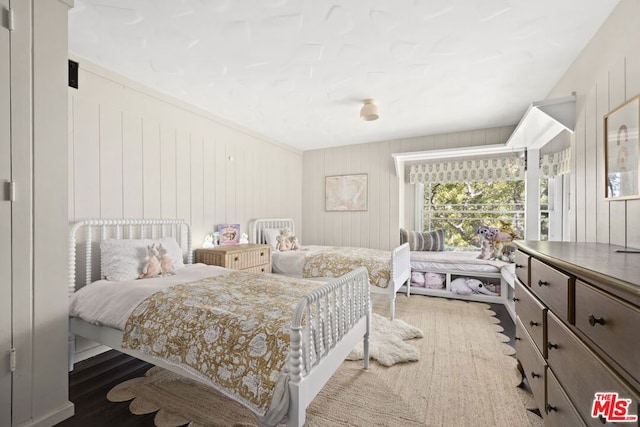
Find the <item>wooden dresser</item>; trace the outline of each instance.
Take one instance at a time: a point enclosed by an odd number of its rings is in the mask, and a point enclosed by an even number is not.
[[[195,262],[219,266],[231,269],[253,272],[271,272],[271,249],[269,245],[259,244],[242,244],[240,245],[220,246],[213,248],[195,250]]]
[[[517,356],[547,426],[619,425],[614,419],[622,415],[635,416],[639,415],[640,389],[640,254],[618,253],[623,247],[592,243],[518,241],[516,259],[516,284],[514,297],[516,316],[516,346]],[[596,393],[610,393],[599,402],[596,417],[592,417]],[[621,425],[639,426],[638,420],[631,422],[622,422]],[[611,393],[617,393],[615,405],[610,403]]]

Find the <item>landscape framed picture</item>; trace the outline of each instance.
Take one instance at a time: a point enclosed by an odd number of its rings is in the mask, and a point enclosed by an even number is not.
[[[325,176],[325,211],[366,211],[368,198],[368,174],[357,174],[353,175],[347,175]]]
[[[640,151],[639,140],[640,112],[640,94],[613,110],[604,117],[604,136],[606,189],[605,198],[609,200],[640,198]]]

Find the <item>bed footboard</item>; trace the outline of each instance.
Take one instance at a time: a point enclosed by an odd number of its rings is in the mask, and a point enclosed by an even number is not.
[[[291,341],[287,367],[290,377],[289,383],[290,397],[288,420],[288,426],[300,426],[304,425],[306,408],[359,341],[364,340],[364,369],[368,368],[369,358],[370,304],[368,274],[364,267],[360,267],[304,296],[297,306],[291,328]]]

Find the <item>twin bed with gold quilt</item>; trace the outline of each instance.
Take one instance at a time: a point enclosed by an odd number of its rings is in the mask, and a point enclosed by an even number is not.
[[[286,420],[288,426],[304,425],[306,408],[355,346],[362,341],[365,347],[364,367],[368,367],[368,334],[370,326],[369,278],[366,268],[358,268],[327,283],[271,274],[242,272],[201,264],[192,264],[191,237],[188,225],[181,220],[84,220],[73,225],[70,232],[70,357],[74,354],[74,337],[78,335],[204,383],[251,409],[264,425],[274,425]],[[161,241],[173,262],[173,273],[162,277],[140,279],[124,272],[138,270],[147,246]]]

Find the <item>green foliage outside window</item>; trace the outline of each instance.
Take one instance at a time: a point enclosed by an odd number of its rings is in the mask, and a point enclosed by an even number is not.
[[[479,247],[479,237],[476,231],[479,226],[483,225],[501,228],[500,220],[510,223],[513,229],[522,236],[524,228],[525,190],[524,181],[502,181],[498,182],[472,182],[424,184],[423,217],[425,230],[445,229],[445,244],[460,250],[469,249],[475,249]]]

